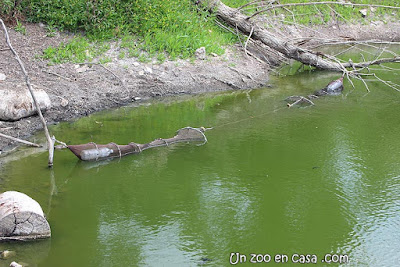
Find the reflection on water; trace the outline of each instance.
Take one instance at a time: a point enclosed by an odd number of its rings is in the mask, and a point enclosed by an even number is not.
[[[216,127],[207,133],[209,142],[203,146],[184,144],[154,149],[120,159],[101,162],[80,162],[68,151],[56,151],[54,171],[47,170],[45,153],[29,156],[5,165],[1,172],[2,190],[17,190],[29,194],[41,204],[50,222],[53,236],[45,248],[33,242],[30,251],[20,244],[0,244],[0,250],[11,248],[17,252],[18,260],[43,266],[229,266],[230,252],[237,252],[248,256],[247,264],[251,253],[288,255],[290,264],[293,253],[318,255],[318,266],[326,253],[348,255],[352,266],[395,266],[400,264],[400,161],[398,132],[400,132],[399,94],[386,88],[377,88],[365,97],[362,89],[349,92],[349,85],[345,84],[347,95],[317,99],[315,107],[287,109],[283,100],[288,95],[309,93],[322,87],[336,76],[318,76],[315,72],[303,74],[273,81],[273,87],[247,92],[231,92],[192,97],[163,103],[157,102],[136,108],[124,108],[91,116],[72,123],[64,123],[51,128],[57,138],[75,144],[88,142],[125,144],[132,141],[143,143],[162,137],[172,136],[177,129],[187,126]],[[5,267],[10,262],[0,261]]]

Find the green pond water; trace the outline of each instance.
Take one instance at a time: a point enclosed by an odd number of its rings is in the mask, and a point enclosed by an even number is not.
[[[315,100],[316,106],[305,108],[287,108],[283,99],[290,95],[298,94],[307,95],[324,86],[338,75],[321,72],[304,72],[299,74],[282,78],[272,78],[270,88],[167,99],[95,114],[71,123],[63,123],[51,127],[51,132],[59,139],[71,144],[91,142],[127,144],[131,141],[145,143],[160,137],[172,137],[177,129],[187,126],[215,126],[214,130],[207,131],[208,143],[202,146],[182,144],[148,150],[138,155],[132,155],[106,162],[80,162],[69,150],[56,151],[54,167],[51,171],[46,166],[48,153],[38,153],[4,164],[0,173],[0,191],[14,190],[26,193],[40,203],[51,225],[52,237],[48,240],[25,243],[0,243],[0,250],[15,250],[18,254],[10,260],[0,260],[0,266],[8,266],[13,259],[34,266],[229,266],[230,261],[242,266],[253,266],[252,261],[271,261],[257,264],[264,266],[287,260],[286,266],[298,265],[303,261],[317,261],[317,266],[400,266],[400,93],[377,82],[368,83],[371,91],[368,95],[362,83],[355,83],[355,89],[346,81],[343,95],[326,97]],[[387,73],[387,78],[400,83],[399,71]],[[40,133],[35,139],[43,138]]]

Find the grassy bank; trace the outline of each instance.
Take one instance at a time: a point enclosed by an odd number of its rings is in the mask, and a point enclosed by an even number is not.
[[[87,61],[99,56],[108,49],[105,41],[112,40],[120,40],[120,58],[129,57],[138,57],[142,62],[155,57],[161,62],[167,58],[175,59],[176,57],[187,58],[192,56],[197,48],[205,46],[207,53],[223,54],[224,46],[237,42],[237,36],[222,29],[216,25],[214,17],[204,10],[192,0],[136,0],[128,1],[106,0],[27,0],[17,1],[5,0],[0,5],[0,15],[17,20],[25,19],[32,22],[42,22],[46,24],[50,35],[54,33],[55,29],[77,33],[79,37],[66,44],[62,44],[56,48],[51,47],[45,50],[43,56],[55,63],[66,61],[80,62]],[[314,24],[322,24],[333,20],[347,22],[356,20],[367,23],[372,19],[384,19],[387,14],[399,17],[399,12],[382,8],[368,9],[368,17],[362,19],[359,11],[366,7],[356,7],[336,5],[312,5],[269,10],[265,15],[285,23]],[[390,5],[400,5],[390,0],[383,0],[376,3],[371,0],[352,0],[352,3]],[[233,7],[239,7],[253,1],[245,0],[222,0],[226,4]],[[250,5],[241,11],[251,14],[263,8]],[[281,0],[280,4],[308,2],[304,0]],[[25,29],[18,24],[16,29],[23,33]],[[107,58],[101,59],[106,62]]]

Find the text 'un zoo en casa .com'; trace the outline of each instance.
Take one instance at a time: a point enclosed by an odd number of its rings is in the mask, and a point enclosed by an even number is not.
[[[349,262],[349,258],[348,255],[332,254],[326,254],[322,256],[318,256],[313,254],[297,254],[295,253],[290,255],[284,254],[255,254],[257,253],[242,254],[238,252],[231,252],[229,262],[231,265],[235,265],[245,263],[263,264],[274,263],[287,263],[310,264],[323,263],[327,264],[336,263],[345,264]]]

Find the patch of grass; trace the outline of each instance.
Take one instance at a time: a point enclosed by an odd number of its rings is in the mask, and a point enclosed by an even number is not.
[[[70,42],[66,43],[62,43],[57,47],[49,47],[43,51],[43,58],[47,59],[56,64],[65,62],[84,63],[82,62],[92,61],[96,57],[100,55],[109,49],[109,45],[105,43],[96,44],[91,42],[86,38],[82,37],[74,37]]]
[[[20,33],[24,35],[26,35],[26,27],[17,19],[16,23],[18,24],[15,27],[15,31]]]
[[[99,63],[101,64],[105,64],[111,62],[112,62],[112,61],[111,57],[105,56],[107,57],[103,57],[99,59]]]
[[[57,29],[52,25],[46,25],[46,33],[47,31],[46,36],[49,37],[54,37],[56,35],[57,31]]]
[[[120,59],[124,59],[126,56],[124,51],[120,51],[118,55],[119,60]]]
[[[157,56],[157,59],[159,63],[163,63],[166,59],[166,57],[165,53],[160,52]]]

